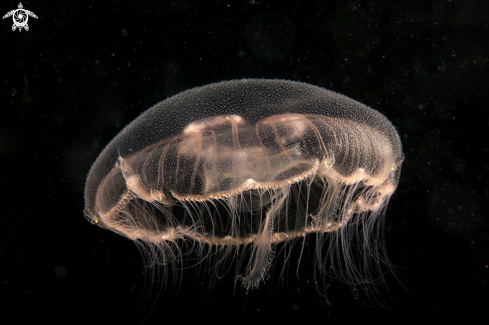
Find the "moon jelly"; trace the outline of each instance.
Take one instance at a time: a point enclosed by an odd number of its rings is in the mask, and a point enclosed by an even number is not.
[[[217,83],[185,91],[153,106],[122,130],[101,153],[89,172],[85,188],[86,216],[92,222],[142,244],[152,256],[151,263],[175,268],[191,256],[195,264],[211,258],[216,264],[228,259],[234,260],[237,279],[247,288],[256,287],[268,277],[279,244],[305,241],[314,235],[316,265],[321,274],[335,277],[352,285],[372,284],[379,281],[373,277],[381,264],[388,265],[382,241],[381,226],[386,206],[398,183],[403,155],[399,136],[392,124],[380,113],[356,101],[328,90],[305,83],[281,80],[245,79]],[[209,273],[218,268],[209,267]]]

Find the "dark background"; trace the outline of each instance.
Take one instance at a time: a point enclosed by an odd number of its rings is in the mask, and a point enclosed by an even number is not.
[[[206,319],[213,321],[258,321],[264,318],[277,321],[373,322],[435,319],[439,322],[464,317],[464,321],[487,316],[489,263],[488,173],[489,83],[489,1],[252,1],[70,1],[27,1],[22,4],[40,18],[29,18],[30,31],[11,31],[12,18],[1,20],[0,125],[0,312],[3,318],[15,317],[16,322],[48,320],[51,324],[81,320],[99,323],[156,323]],[[388,307],[369,306],[354,300],[348,288],[332,281],[333,306],[324,305],[309,282],[311,269],[305,257],[297,279],[294,264],[282,283],[278,278],[247,294],[241,288],[234,291],[232,278],[225,278],[210,289],[205,278],[183,278],[181,290],[169,289],[158,297],[160,285],[144,267],[143,259],[132,241],[88,223],[84,217],[84,182],[90,167],[106,144],[126,125],[147,108],[168,97],[194,87],[220,81],[243,78],[279,78],[306,82],[339,92],[375,108],[388,117],[399,131],[405,155],[399,186],[387,210],[385,236],[390,261],[397,266],[399,280],[390,274],[381,296]],[[18,1],[1,2],[2,15],[18,6]]]

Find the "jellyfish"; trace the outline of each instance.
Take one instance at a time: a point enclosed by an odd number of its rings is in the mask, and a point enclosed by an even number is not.
[[[400,139],[394,126],[379,112],[343,95],[306,83],[284,80],[244,79],[221,82],[188,90],[167,99],[150,108],[122,130],[100,154],[88,174],[85,191],[85,215],[93,223],[133,240],[148,251],[150,264],[174,268],[189,257],[200,262],[210,259],[216,264],[230,258],[236,262],[235,280],[248,289],[256,288],[269,277],[278,246],[285,243],[303,243],[311,237],[315,238],[316,266],[320,274],[334,277],[353,286],[378,283],[376,272],[382,263],[389,267],[382,240],[381,227],[387,204],[398,184],[403,156]],[[209,267],[209,273],[218,268]]]

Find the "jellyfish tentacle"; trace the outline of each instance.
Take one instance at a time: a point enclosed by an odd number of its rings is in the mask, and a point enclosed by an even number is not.
[[[266,214],[265,220],[262,224],[253,242],[253,251],[251,256],[250,263],[253,263],[251,268],[247,272],[246,276],[242,277],[245,286],[249,288],[258,286],[260,282],[266,278],[269,269],[273,258],[274,248],[272,237],[274,232],[274,226],[278,218],[278,214],[283,207],[287,197],[284,193],[280,193],[269,208]]]

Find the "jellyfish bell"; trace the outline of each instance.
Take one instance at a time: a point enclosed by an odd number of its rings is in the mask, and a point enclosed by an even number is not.
[[[388,202],[397,187],[403,155],[400,139],[393,125],[380,113],[356,101],[325,89],[304,83],[281,80],[246,79],[217,83],[185,91],[153,106],[122,130],[101,153],[90,170],[85,189],[85,213],[88,219],[101,226],[149,247],[153,262],[166,267],[178,267],[176,262],[185,262],[191,251],[201,263],[213,256],[212,263],[221,263],[230,256],[238,258],[235,277],[247,288],[255,287],[268,278],[278,244],[304,242],[311,236],[315,237],[315,263],[321,278],[332,276],[353,286],[369,286],[382,280],[381,263],[390,268],[383,246],[381,233],[382,217]],[[209,273],[218,268],[210,266]]]

